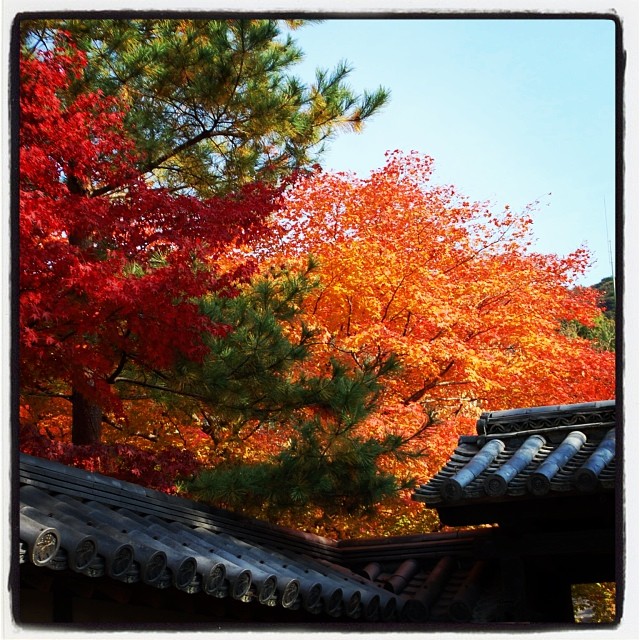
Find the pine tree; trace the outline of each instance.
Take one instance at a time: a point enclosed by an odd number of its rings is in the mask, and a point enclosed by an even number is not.
[[[88,20],[39,20],[23,22],[23,42],[31,51],[49,47],[55,33],[64,30],[87,55],[88,64],[73,92],[100,91],[106,95],[123,95],[129,104],[125,126],[135,139],[141,157],[139,171],[152,176],[157,183],[176,191],[191,191],[206,196],[237,188],[240,184],[256,180],[271,181],[296,169],[304,169],[319,159],[325,142],[342,130],[356,131],[387,102],[388,92],[381,88],[357,96],[346,83],[351,70],[344,61],[331,71],[317,70],[315,83],[307,86],[291,72],[303,56],[288,30],[300,26],[301,21],[242,19],[217,20],[171,19],[92,19]],[[105,185],[99,190],[103,193],[114,185]]]
[[[335,361],[331,362],[330,371],[326,377],[300,378],[292,383],[296,388],[295,396],[303,401],[296,407],[290,407],[288,427],[291,434],[286,444],[279,452],[253,463],[233,462],[201,471],[186,489],[196,497],[224,507],[273,518],[284,512],[301,515],[311,509],[320,509],[324,518],[366,513],[376,504],[411,484],[411,479],[396,477],[380,468],[380,460],[386,456],[404,457],[401,438],[389,434],[381,438],[362,435],[357,429],[374,407],[382,380],[397,364],[390,358],[381,369],[371,366],[359,370],[349,370]]]
[[[316,263],[310,258],[305,269],[296,273],[282,266],[256,278],[235,297],[211,295],[201,299],[202,310],[214,324],[228,326],[228,333],[207,336],[208,353],[202,362],[187,360],[170,372],[132,378],[125,372],[118,383],[146,390],[161,403],[181,408],[185,415],[197,416],[202,430],[209,436],[225,462],[203,471],[186,487],[191,494],[221,506],[272,517],[284,511],[294,514],[312,506],[322,509],[325,515],[350,513],[366,510],[404,485],[402,480],[378,468],[382,456],[404,456],[401,439],[390,435],[375,437],[361,433],[359,427],[375,406],[384,379],[398,368],[394,357],[366,363],[360,368],[350,368],[334,359],[326,360],[322,374],[309,375],[303,366],[314,350],[317,333],[304,324],[303,304],[310,292],[322,286],[314,274]]]

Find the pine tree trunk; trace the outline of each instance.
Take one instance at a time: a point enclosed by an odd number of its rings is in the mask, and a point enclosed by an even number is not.
[[[100,407],[89,400],[82,394],[74,389],[71,396],[72,408],[72,443],[76,445],[97,444],[101,442],[102,426],[102,411]]]

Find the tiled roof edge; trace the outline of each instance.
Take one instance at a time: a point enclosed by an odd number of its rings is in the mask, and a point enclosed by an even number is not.
[[[329,550],[335,549],[336,541],[313,533],[304,532],[215,507],[180,496],[168,494],[123,480],[69,466],[50,460],[20,453],[20,481],[46,486],[62,493],[75,493],[71,489],[66,492],[63,484],[66,479],[80,487],[84,487],[92,493],[92,499],[108,503],[111,495],[115,499],[124,496],[140,503],[147,501],[156,505],[187,514],[199,512],[214,520],[219,519],[238,530],[247,532],[247,538],[258,538],[267,535],[276,535],[285,541],[308,547],[308,552],[313,553],[314,546]],[[37,474],[37,481],[29,475]]]

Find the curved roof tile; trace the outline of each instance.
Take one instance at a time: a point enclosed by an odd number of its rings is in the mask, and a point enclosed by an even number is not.
[[[510,499],[606,490],[614,489],[615,482],[615,401],[606,401],[484,413],[477,422],[477,436],[462,436],[448,462],[428,483],[421,485],[412,497],[433,507]]]
[[[484,590],[482,599],[474,585],[487,577],[492,585],[501,570],[499,560],[490,561],[481,574],[476,567],[479,560],[474,555],[480,541],[489,539],[491,530],[427,534],[368,540],[336,541],[245,518],[185,499],[22,454],[20,461],[20,559],[27,575],[50,570],[131,585],[143,583],[157,589],[238,601],[288,611],[297,610],[305,615],[362,622],[481,621],[497,614],[500,594],[494,589]]]

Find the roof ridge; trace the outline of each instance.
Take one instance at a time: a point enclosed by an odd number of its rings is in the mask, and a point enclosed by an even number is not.
[[[476,424],[476,431],[479,436],[495,434],[534,432],[536,433],[553,428],[602,426],[614,420],[616,404],[613,400],[564,405],[553,405],[485,412],[481,414]]]

